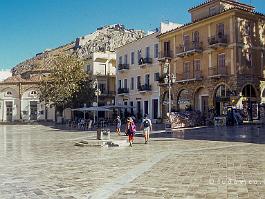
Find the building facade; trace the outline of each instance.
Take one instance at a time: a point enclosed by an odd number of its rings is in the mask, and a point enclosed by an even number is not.
[[[90,55],[87,60],[84,70],[91,75],[94,80],[97,79],[98,84],[98,88],[100,91],[99,99],[98,104],[100,106],[113,105],[115,104],[116,78],[116,54],[115,52],[111,52],[105,51],[107,52],[95,52]],[[105,118],[105,112],[99,112],[99,117],[101,118]],[[110,116],[110,114],[107,114],[106,116]]]
[[[19,121],[23,122],[36,121],[55,121],[55,108],[52,106],[45,106],[45,104],[39,100],[39,84],[35,81],[29,80],[25,80],[19,77],[11,77],[6,80],[0,84],[0,122],[12,122]]]
[[[159,59],[161,66],[162,77],[168,74],[169,71],[176,76],[176,83],[173,84],[171,98],[173,101],[172,109],[176,111],[183,111],[189,108],[200,111],[202,114],[207,116],[210,110],[214,110],[216,115],[225,115],[228,106],[235,106],[246,112],[250,110],[253,117],[258,119],[258,106],[261,100],[261,94],[260,81],[265,79],[263,74],[265,59],[264,55],[265,51],[265,18],[263,14],[254,12],[254,7],[236,1],[228,0],[212,0],[201,4],[190,9],[191,18],[191,22],[175,29],[159,35],[160,45],[161,51]],[[168,86],[161,81],[161,108],[164,119],[168,110],[168,105],[162,102],[169,100]],[[167,66],[165,62],[169,62],[170,70]]]
[[[117,64],[116,72],[117,76],[116,81],[116,93],[117,91],[116,100],[116,104],[121,105],[130,106],[131,108],[125,110],[124,114],[130,114],[140,119],[144,114],[148,114],[151,119],[155,120],[160,117],[160,93],[159,89],[158,82],[160,76],[159,72],[160,68],[158,60],[159,55],[159,41],[157,37],[159,33],[155,32],[142,38],[138,40],[121,47],[116,50]]]

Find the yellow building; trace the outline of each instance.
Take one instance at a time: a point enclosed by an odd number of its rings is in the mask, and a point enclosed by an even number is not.
[[[204,115],[208,114],[209,109],[214,109],[217,115],[221,115],[225,114],[226,108],[231,105],[236,106],[244,110],[249,106],[252,110],[254,118],[258,116],[257,111],[260,100],[261,91],[259,86],[260,81],[264,79],[263,74],[265,59],[264,55],[265,51],[265,16],[254,11],[255,8],[249,5],[230,0],[211,0],[189,9],[192,21],[178,28],[159,35],[161,53],[160,54],[161,71],[165,76],[168,71],[168,67],[165,71],[165,62],[168,61],[170,65],[170,72],[176,76],[176,82],[173,86],[172,91],[172,96],[173,102],[172,109],[180,111],[188,107],[201,111]],[[161,105],[162,113],[164,117],[168,111],[168,105],[163,102],[168,100],[168,89],[166,84],[161,83]]]

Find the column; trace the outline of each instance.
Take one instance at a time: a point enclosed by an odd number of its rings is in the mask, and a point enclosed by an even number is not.
[[[230,63],[231,71],[231,75],[234,75],[235,73],[235,65],[234,52],[234,47],[232,47],[231,50],[231,61],[230,59],[231,65]]]

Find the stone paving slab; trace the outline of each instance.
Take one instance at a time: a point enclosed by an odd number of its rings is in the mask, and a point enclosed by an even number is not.
[[[74,147],[76,140],[91,139],[96,133],[60,131],[45,126],[0,126],[0,198],[6,199],[13,198],[111,198],[242,198],[265,198],[265,145],[259,144],[203,140],[182,140],[174,138],[157,137],[152,139],[150,144],[144,145],[142,137],[136,137],[135,143],[132,148],[128,147],[114,148]],[[116,137],[112,135],[113,139],[127,140],[126,137]]]

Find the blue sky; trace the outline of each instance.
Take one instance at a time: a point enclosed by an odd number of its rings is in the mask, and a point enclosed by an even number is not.
[[[204,1],[204,0],[121,0],[0,0],[0,69],[5,68],[11,68],[20,62],[32,57],[37,53],[49,48],[54,48],[74,40],[77,37],[93,32],[98,27],[108,24],[120,23],[125,25],[128,28],[141,29],[146,30],[153,29],[159,26],[160,21],[168,20],[180,23],[185,23],[190,21],[190,17],[187,11],[187,9]],[[256,7],[259,12],[265,13],[265,7],[264,0],[252,0],[252,4]],[[249,4],[250,0],[242,0],[240,1]]]

